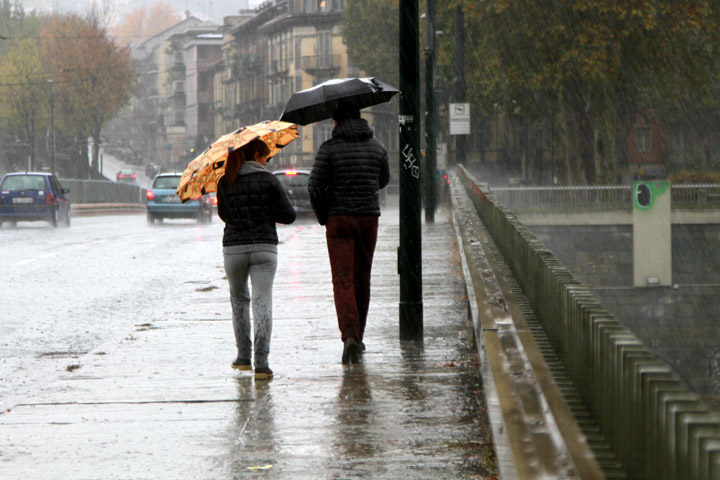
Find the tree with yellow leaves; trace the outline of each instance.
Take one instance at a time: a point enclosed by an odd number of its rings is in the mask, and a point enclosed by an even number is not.
[[[126,48],[120,48],[109,39],[104,29],[93,19],[85,19],[73,14],[52,16],[44,25],[40,34],[43,57],[49,71],[53,72],[55,91],[56,128],[60,134],[77,139],[92,138],[93,144],[91,165],[93,172],[98,172],[102,127],[129,101],[130,89],[136,77],[132,69],[130,51]]]

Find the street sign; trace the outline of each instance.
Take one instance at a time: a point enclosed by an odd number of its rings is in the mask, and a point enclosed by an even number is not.
[[[470,135],[471,131],[470,110],[470,103],[450,103],[450,135]]]

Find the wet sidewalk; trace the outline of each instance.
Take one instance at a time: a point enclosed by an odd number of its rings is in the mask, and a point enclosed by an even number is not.
[[[464,282],[453,227],[442,211],[434,224],[422,226],[424,342],[401,343],[398,331],[399,278],[397,273],[398,209],[389,207],[383,211],[373,271],[371,303],[365,340],[367,347],[362,364],[346,367],[340,363],[342,350],[332,297],[332,288],[323,228],[305,222],[282,242],[274,293],[274,330],[269,363],[276,376],[270,381],[255,381],[251,374],[230,369],[234,353],[228,289],[221,264],[212,266],[218,277],[209,285],[186,282],[177,287],[180,300],[174,310],[162,311],[124,336],[79,358],[62,378],[0,417],[0,479],[209,479],[270,478],[280,479],[373,478],[393,479],[492,478],[493,455],[476,350],[473,345]]]

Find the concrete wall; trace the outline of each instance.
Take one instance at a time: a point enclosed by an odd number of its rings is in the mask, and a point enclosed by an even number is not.
[[[605,307],[643,341],[650,351],[670,364],[695,392],[706,397],[709,403],[720,404],[720,378],[716,364],[720,363],[720,247],[720,225],[674,225],[672,229],[672,251],[673,287],[633,287],[632,226],[627,225],[567,226],[536,226],[529,227],[539,240],[554,253],[579,281],[590,287],[595,295]]]
[[[579,394],[579,398],[597,421],[600,430],[608,439],[628,473],[627,479],[720,479],[720,415],[707,406],[697,394],[686,388],[676,371],[647,347],[622,320],[611,314],[588,287],[578,282],[565,265],[514,215],[496,202],[492,194],[462,167],[458,167],[457,174],[483,224],[493,239],[540,325],[550,347]],[[688,352],[694,345],[684,345]],[[656,328],[662,325],[656,319]]]

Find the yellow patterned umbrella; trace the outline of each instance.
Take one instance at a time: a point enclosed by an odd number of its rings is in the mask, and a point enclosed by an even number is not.
[[[267,144],[270,150],[269,158],[275,155],[283,148],[298,137],[297,124],[280,121],[265,121],[257,124],[240,128],[219,138],[201,154],[189,163],[184,171],[176,192],[183,202],[217,191],[217,183],[224,174],[226,161],[229,153],[242,147],[252,141],[259,138]]]

